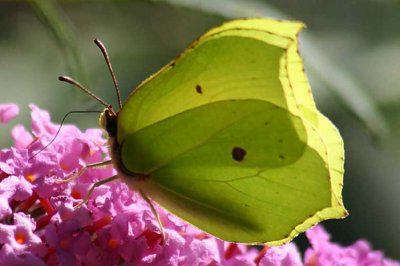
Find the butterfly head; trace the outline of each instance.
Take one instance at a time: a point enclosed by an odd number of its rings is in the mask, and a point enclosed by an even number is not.
[[[78,88],[91,97],[97,101],[105,107],[99,118],[100,127],[107,131],[110,137],[115,137],[117,134],[117,123],[118,111],[116,112],[111,105],[96,95],[91,91],[87,88],[72,78],[67,76],[59,76],[59,80],[73,85]],[[114,73],[109,57],[108,53],[103,43],[99,40],[95,38],[94,42],[100,49],[103,55],[111,75],[117,95],[119,111],[122,109],[122,104],[120,92],[117,80]]]
[[[109,107],[104,109],[99,118],[99,123],[100,127],[104,129],[108,133],[110,137],[115,137],[117,134],[117,121],[118,113],[114,112],[111,106]]]

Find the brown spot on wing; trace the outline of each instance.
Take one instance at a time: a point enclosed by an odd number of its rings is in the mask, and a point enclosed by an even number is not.
[[[202,94],[203,92],[202,91],[202,87],[200,85],[196,85],[196,87],[195,88],[197,93]]]
[[[243,160],[247,153],[243,148],[239,147],[234,147],[232,150],[232,158],[237,161],[239,162],[243,161]]]

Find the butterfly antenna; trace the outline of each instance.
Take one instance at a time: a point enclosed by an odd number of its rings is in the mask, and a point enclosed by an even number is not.
[[[122,107],[122,104],[120,91],[117,79],[116,80],[115,74],[112,67],[108,53],[106,48],[103,43],[99,40],[98,39],[94,39],[94,43],[98,46],[102,53],[107,65],[112,78],[117,95],[119,108],[121,111]]]
[[[60,125],[55,135],[50,142],[37,152],[33,155],[30,157],[28,161],[29,161],[44,150],[48,148],[55,140],[60,132],[63,125],[66,119],[70,114],[79,113],[101,113],[101,111],[97,111],[89,110],[87,111],[71,111],[65,114],[61,121]]]
[[[59,76],[58,78],[59,80],[73,85],[80,89],[93,98],[98,101],[107,108],[111,110],[111,105],[107,103],[103,100],[90,91],[78,82],[71,78],[72,77],[64,76]]]

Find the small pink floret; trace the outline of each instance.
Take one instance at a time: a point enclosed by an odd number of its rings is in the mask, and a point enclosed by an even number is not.
[[[19,114],[19,107],[15,104],[9,103],[5,103],[7,104],[0,104],[0,123],[5,124],[6,124],[13,119]]]

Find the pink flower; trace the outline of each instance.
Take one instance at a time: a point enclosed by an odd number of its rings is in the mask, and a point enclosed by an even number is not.
[[[14,249],[9,245],[8,244],[4,244],[1,249],[0,252],[0,261],[2,265],[13,266],[30,265],[28,266],[44,266],[47,264],[41,258],[37,256],[32,253],[28,253],[20,255],[15,254]]]
[[[18,106],[14,104],[9,103],[7,104],[0,104],[0,123],[5,124],[6,124],[13,119],[19,114],[19,108]]]
[[[33,140],[33,138],[31,134],[27,131],[26,130],[23,125],[17,125],[12,129],[11,136],[14,142],[14,147],[18,149],[22,149],[27,147]]]
[[[51,122],[49,113],[40,109],[34,105],[30,105],[32,120],[30,133],[21,125],[15,126],[11,133],[14,143],[12,147],[0,150],[0,265],[92,265],[96,266],[119,265],[222,265],[237,266],[241,265],[280,266],[303,266],[300,254],[295,245],[290,244],[279,247],[265,247],[261,249],[240,244],[225,242],[205,233],[183,221],[161,208],[157,207],[165,230],[165,240],[161,235],[158,225],[147,203],[136,193],[132,191],[122,182],[116,181],[97,187],[88,203],[80,208],[74,208],[86,194],[91,185],[95,182],[115,174],[115,170],[111,168],[89,170],[81,177],[64,185],[55,181],[64,178],[88,164],[101,161],[109,157],[106,141],[100,129],[90,129],[83,132],[73,125],[64,125],[53,144],[42,150],[53,138],[59,127]],[[400,265],[384,258],[382,253],[373,251],[365,241],[360,241],[349,247],[342,247],[329,241],[329,237],[322,228],[316,227],[308,233],[312,247],[307,252],[305,258],[306,265],[331,265],[338,261],[345,263],[361,262],[370,265]]]
[[[272,248],[267,251],[265,255],[260,261],[260,266],[299,266],[303,265],[301,258],[296,246],[292,243],[288,244],[280,247]]]
[[[32,185],[23,178],[11,175],[2,180],[0,183],[0,219],[5,219],[8,215],[12,214],[12,210],[10,204],[13,200],[20,201],[27,199],[31,195],[32,191]]]
[[[44,255],[46,250],[42,243],[41,239],[34,232],[36,226],[34,221],[27,215],[23,213],[14,213],[14,223],[11,225],[4,224],[0,224],[0,244],[6,245],[17,255],[22,255],[28,253],[33,253],[39,255]]]
[[[385,258],[382,252],[373,250],[367,241],[363,240],[359,240],[352,245],[347,247],[341,246],[335,243],[330,242],[330,237],[323,227],[318,225],[305,232],[310,242],[312,247],[306,250],[305,257],[305,261],[306,265],[322,265],[331,266],[344,265],[363,265],[386,266],[400,266],[400,263]]]
[[[44,233],[45,241],[53,252],[50,256],[55,256],[54,260],[57,260],[60,265],[77,265],[80,260],[85,256],[89,249],[91,241],[89,232],[85,231],[79,222],[75,219],[70,219],[60,224],[51,224],[47,225]]]

